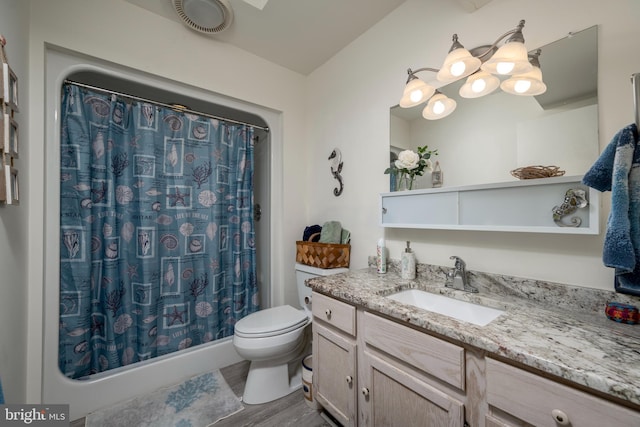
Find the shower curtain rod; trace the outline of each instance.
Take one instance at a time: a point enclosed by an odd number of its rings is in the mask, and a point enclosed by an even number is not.
[[[98,91],[109,94],[113,94],[134,100],[161,106],[177,111],[188,113],[191,113],[214,119],[237,124],[245,125],[269,132],[269,128],[249,123],[201,112],[180,106],[168,104],[119,92],[98,87],[65,79],[65,83],[73,84],[82,87]]]

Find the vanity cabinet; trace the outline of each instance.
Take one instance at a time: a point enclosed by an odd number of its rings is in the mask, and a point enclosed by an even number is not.
[[[496,426],[500,427],[530,425],[545,427],[569,426],[574,427],[607,426],[640,426],[640,413],[627,408],[513,366],[488,358],[486,358],[487,400],[491,413],[487,415],[487,426]]]
[[[350,305],[314,292],[313,297],[313,388],[316,401],[344,426],[432,426],[460,427],[464,425],[464,404],[458,397],[464,394],[465,374],[464,349],[373,314],[358,310]],[[448,384],[458,391],[452,395],[440,382]]]
[[[314,292],[313,297],[313,389],[316,400],[344,426],[361,426],[532,427],[580,427],[611,426],[640,427],[640,412],[589,392],[554,380],[552,376],[542,376],[493,358],[484,351],[439,337],[342,301]]]

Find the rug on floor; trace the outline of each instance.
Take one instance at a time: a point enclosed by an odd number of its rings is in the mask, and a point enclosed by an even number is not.
[[[85,427],[144,427],[148,426],[161,427],[206,427],[214,424],[218,421],[240,411],[244,408],[238,397],[231,390],[220,372],[218,370],[193,377],[181,383],[123,402],[111,407],[88,415],[85,422]]]

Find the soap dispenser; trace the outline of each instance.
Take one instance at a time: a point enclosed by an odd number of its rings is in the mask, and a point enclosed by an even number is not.
[[[416,275],[416,263],[415,256],[410,247],[410,241],[406,241],[407,245],[404,252],[402,253],[401,262],[401,278],[411,280],[415,279]]]

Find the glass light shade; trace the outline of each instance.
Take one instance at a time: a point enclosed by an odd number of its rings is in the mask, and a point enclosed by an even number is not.
[[[546,91],[546,85],[543,83],[541,69],[534,66],[532,71],[526,73],[515,75],[508,79],[502,82],[500,86],[503,91],[514,95],[531,96],[540,95]]]
[[[403,95],[398,105],[403,108],[409,108],[418,105],[431,97],[435,92],[435,88],[421,80],[416,78],[408,82],[403,92]]]
[[[458,48],[450,52],[447,56],[440,70],[437,74],[437,79],[442,82],[448,83],[465,77],[471,74],[480,68],[481,63],[480,59],[472,56],[469,51],[463,48]]]
[[[480,71],[468,77],[468,78],[464,85],[460,88],[459,93],[462,98],[477,98],[493,92],[500,86],[500,79],[497,77],[484,71]]]
[[[443,118],[447,116],[453,112],[456,108],[457,104],[454,100],[447,97],[441,93],[437,93],[430,99],[427,105],[423,110],[422,115],[425,119],[431,120],[435,120]]]
[[[481,66],[482,70],[493,74],[508,75],[521,74],[529,71],[533,68],[528,59],[528,53],[523,43],[514,41],[507,43],[497,50],[493,56]]]

